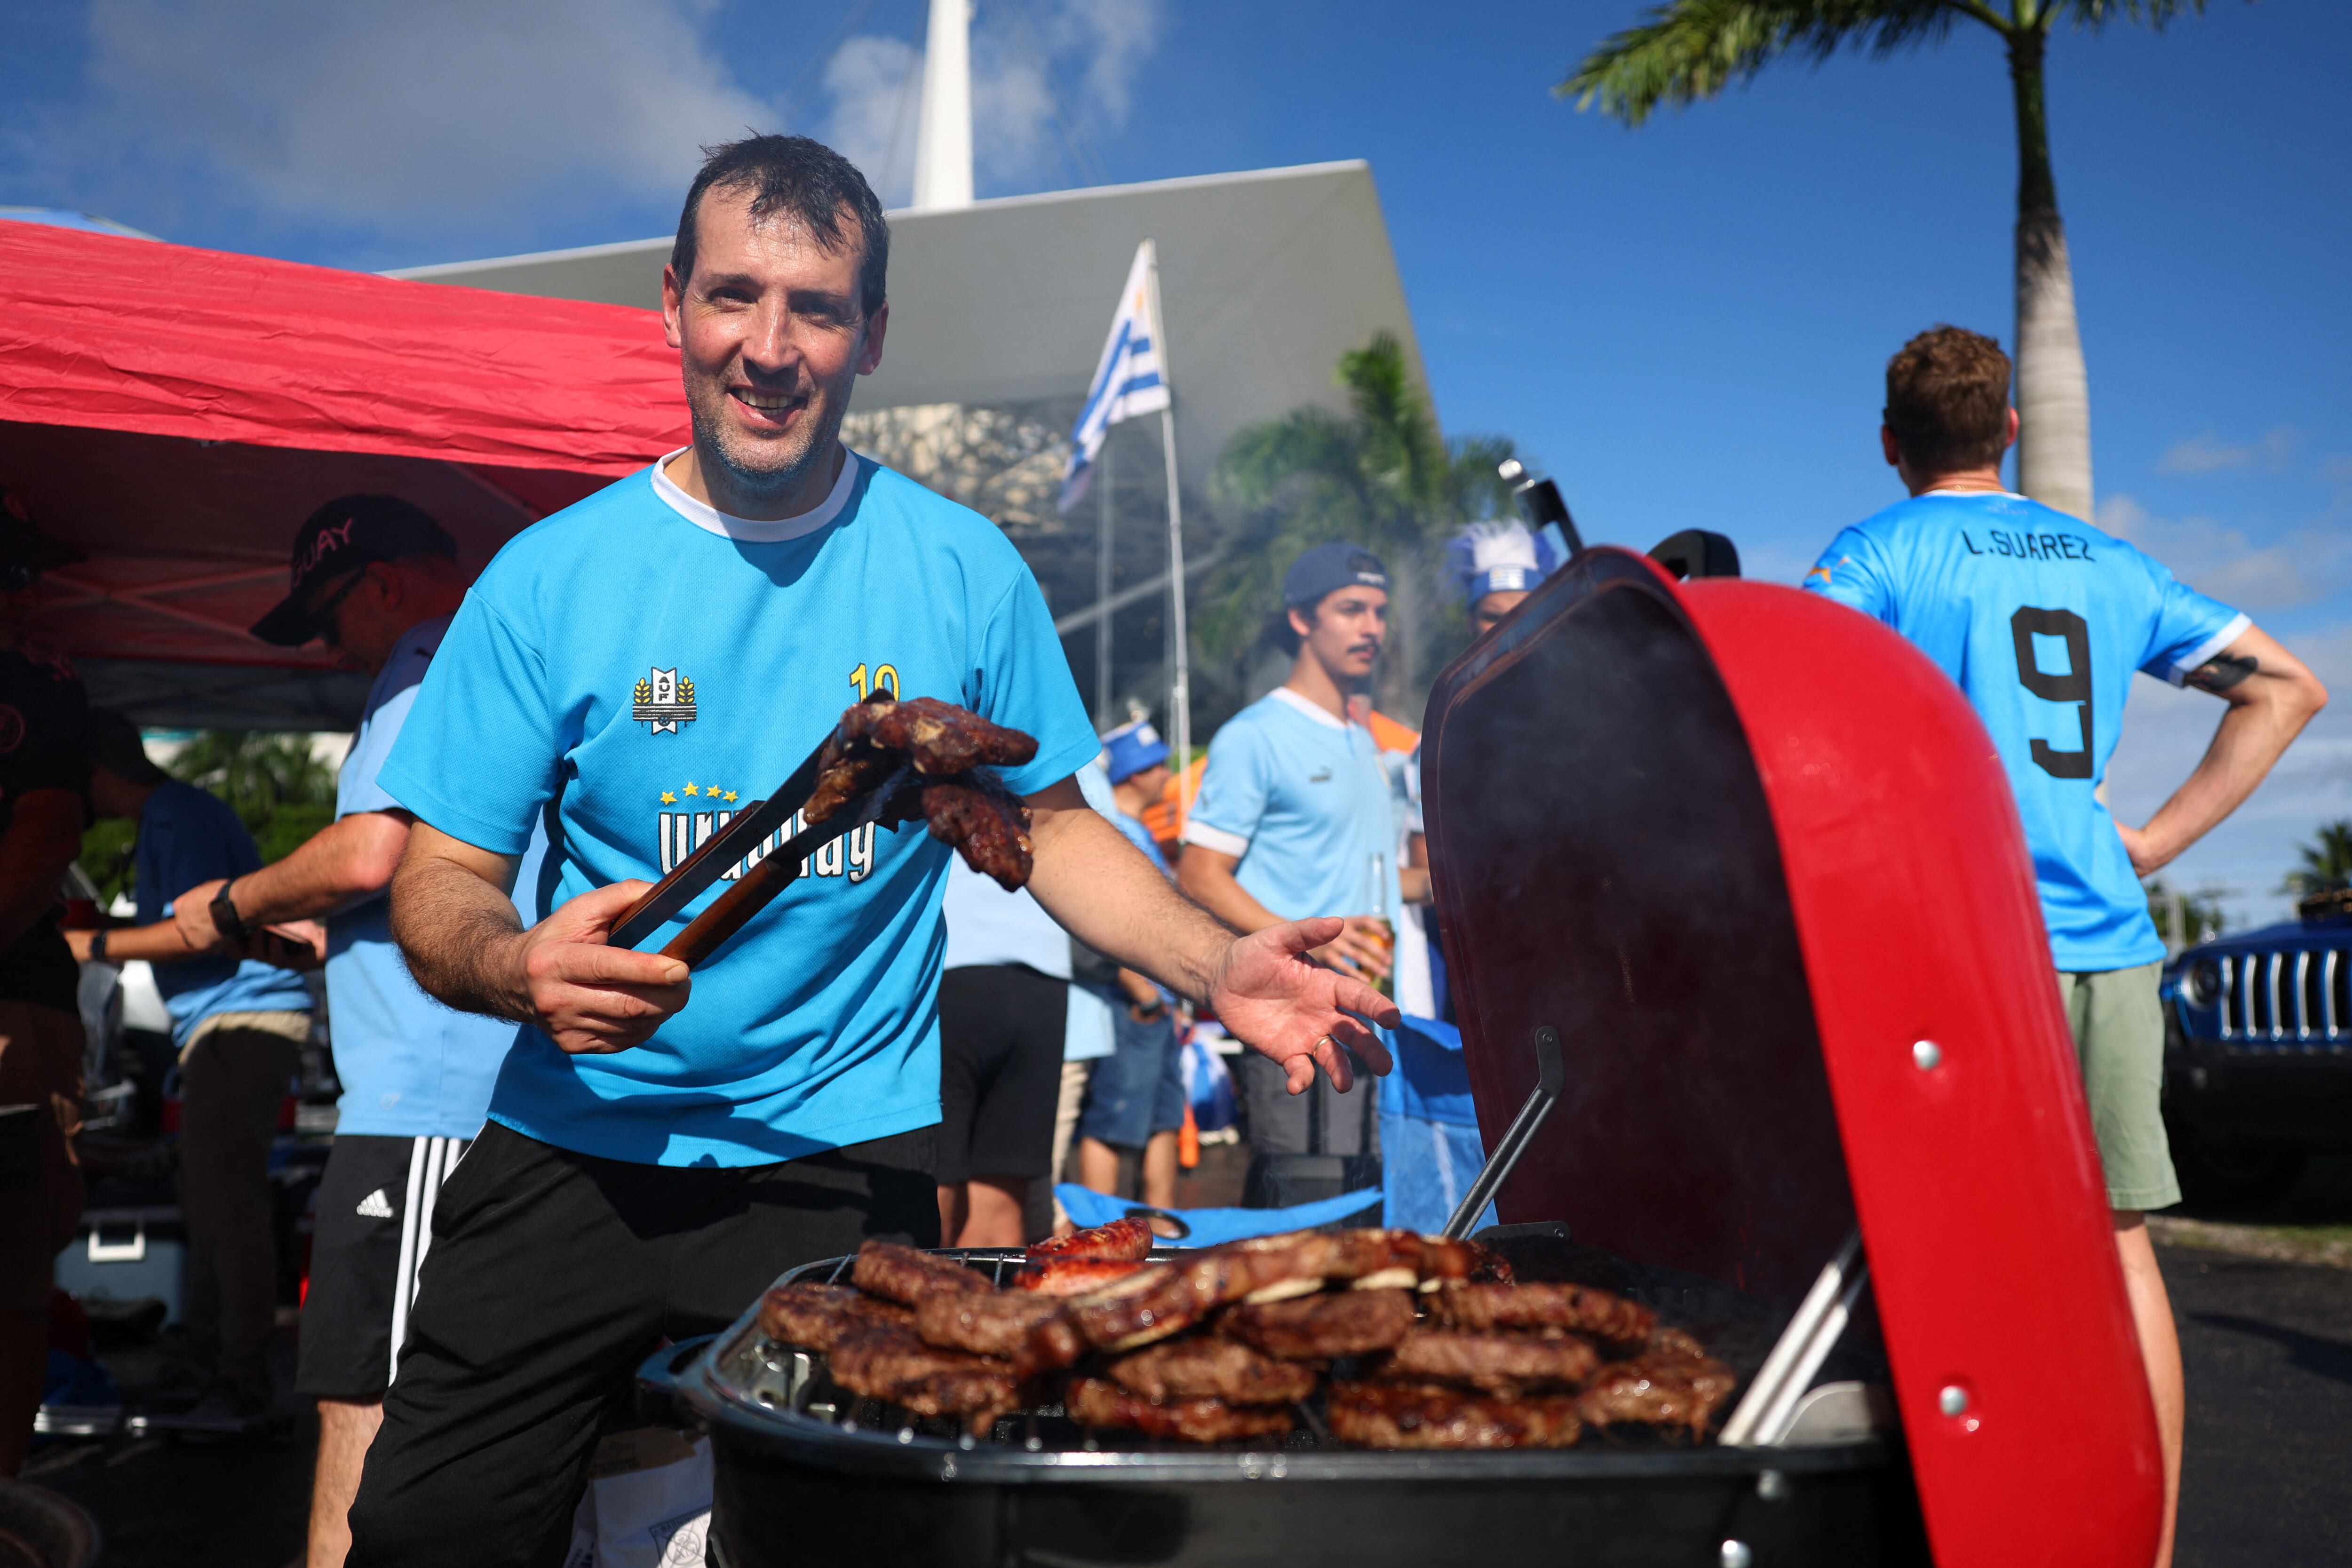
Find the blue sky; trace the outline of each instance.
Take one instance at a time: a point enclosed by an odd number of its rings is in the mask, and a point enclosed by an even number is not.
[[[1449,430],[1505,432],[1559,478],[1589,536],[1642,545],[1694,524],[1733,534],[1756,575],[1792,580],[1838,527],[1896,496],[1874,437],[1884,359],[1912,331],[1948,320],[2009,337],[2015,156],[1999,47],[1967,25],[1932,52],[1779,68],[1723,99],[1630,132],[1549,95],[1580,51],[1636,14],[1635,1],[1442,6],[1182,0],[979,0],[974,37],[982,195],[1359,156],[1373,164],[1440,413]],[[372,269],[664,233],[700,141],[780,124],[835,138],[898,200],[910,177],[908,74],[920,41],[921,0],[446,0],[320,6],[304,0],[0,0],[0,49],[16,67],[0,116],[0,202],[82,206],[183,242]],[[2183,861],[2182,879],[2226,886],[2240,918],[2283,909],[2271,890],[2317,820],[2352,814],[2352,97],[2340,89],[2352,8],[2321,0],[2220,1],[2165,33],[2058,34],[2050,58],[2052,137],[2089,356],[2100,519],[2279,634],[2345,694],[2239,817]],[[2143,819],[2196,761],[2219,705],[2140,681],[2109,785],[2119,814]]]

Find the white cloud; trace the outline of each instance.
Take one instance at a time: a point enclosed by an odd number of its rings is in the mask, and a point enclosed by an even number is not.
[[[699,144],[767,128],[774,110],[736,83],[702,36],[715,0],[400,0],[400,4],[316,4],[314,0],[91,0],[89,20],[90,93],[57,132],[111,150],[108,176],[118,182],[174,163],[223,181],[228,201],[371,230],[461,231],[529,205],[536,211],[591,211],[682,191],[699,158]]]
[[[2259,539],[2243,527],[2197,515],[2176,519],[2158,518],[2129,494],[2115,494],[2099,503],[2097,524],[2165,563],[2183,581],[2210,595],[2258,615],[2315,603],[2352,585],[2352,532],[2333,518],[2324,518]]]
[[[2260,464],[2274,471],[2284,468],[2292,454],[2297,433],[2288,426],[2273,429],[2257,442],[2225,444],[2211,431],[2177,442],[2158,459],[2157,472],[2177,476],[2204,476],[2221,471],[2252,468]]]
[[[1100,175],[1090,148],[1100,133],[1123,127],[1131,112],[1135,79],[1165,29],[1161,0],[1034,0],[1025,4],[989,6],[975,18],[971,41],[975,165],[983,184],[1017,187],[1085,183]],[[823,133],[864,170],[887,205],[900,205],[910,195],[921,55],[900,39],[862,34],[845,42],[827,67],[824,85],[833,103]]]

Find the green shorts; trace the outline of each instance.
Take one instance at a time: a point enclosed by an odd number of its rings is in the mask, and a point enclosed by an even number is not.
[[[2181,1201],[2160,1109],[2165,1031],[2158,986],[2162,964],[2153,963],[2111,972],[2058,973],[2058,983],[2082,1068],[2111,1210],[2134,1211],[2165,1208]]]

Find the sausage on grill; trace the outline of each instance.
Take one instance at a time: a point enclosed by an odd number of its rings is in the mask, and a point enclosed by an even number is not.
[[[852,1280],[859,1289],[913,1308],[930,1294],[979,1292],[991,1289],[990,1282],[976,1271],[958,1262],[900,1245],[869,1240],[862,1244],[852,1270]]]
[[[863,1323],[844,1331],[827,1356],[832,1379],[849,1391],[925,1415],[966,1417],[974,1436],[986,1431],[997,1416],[1023,1407],[1020,1381],[1010,1362],[942,1350],[925,1344],[911,1327],[898,1323]]]
[[[761,1298],[759,1318],[762,1331],[772,1339],[812,1350],[829,1351],[843,1332],[860,1322],[909,1322],[912,1317],[904,1307],[846,1287],[805,1283],[794,1283],[772,1288]]]
[[[1045,1239],[1025,1248],[1024,1260],[1032,1265],[1060,1258],[1138,1262],[1148,1256],[1156,1239],[1146,1219],[1129,1215],[1097,1226],[1076,1230],[1068,1236]]]
[[[1657,1324],[1654,1310],[1607,1291],[1583,1285],[1561,1283],[1464,1283],[1435,1291],[1431,1301],[1433,1316],[1448,1326],[1466,1330],[1562,1330],[1589,1334],[1612,1345],[1632,1349],[1646,1342]]]
[[[1275,1360],[1234,1340],[1212,1335],[1164,1342],[1112,1361],[1107,1370],[1115,1382],[1155,1403],[1189,1398],[1216,1398],[1234,1405],[1277,1405],[1303,1399],[1312,1392],[1318,1378],[1313,1368],[1295,1363]]]
[[[1601,1428],[1619,1422],[1685,1428],[1695,1437],[1705,1434],[1714,1414],[1736,1385],[1736,1376],[1726,1363],[1711,1359],[1686,1360],[1664,1356],[1644,1356],[1627,1362],[1608,1363],[1577,1399],[1578,1411],[1586,1424]]]
[[[1071,1365],[1087,1347],[1070,1321],[1066,1302],[1055,1297],[1022,1291],[941,1291],[928,1293],[916,1308],[913,1323],[919,1337],[930,1345],[1009,1360],[1023,1377]]]
[[[1278,1302],[1232,1307],[1219,1320],[1221,1330],[1271,1355],[1298,1361],[1315,1362],[1369,1353],[1394,1346],[1412,1326],[1415,1313],[1412,1293],[1402,1289],[1326,1291]]]
[[[1591,1342],[1578,1335],[1430,1330],[1410,1332],[1397,1343],[1383,1369],[1383,1375],[1465,1384],[1505,1396],[1539,1387],[1580,1387],[1600,1365],[1600,1355]]]

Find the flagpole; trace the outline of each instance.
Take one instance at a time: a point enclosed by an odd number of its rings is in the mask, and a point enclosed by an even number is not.
[[[1173,644],[1171,708],[1178,771],[1179,816],[1188,817],[1191,801],[1191,728],[1186,582],[1184,574],[1181,491],[1172,406],[1172,375],[1161,302],[1155,242],[1144,242],[1152,248],[1148,271],[1151,336],[1161,382],[1168,387],[1170,402],[1161,408],[1162,441],[1169,528],[1169,552],[1171,605],[1171,627]]]
[[[1097,606],[1108,605],[1112,593],[1114,517],[1110,444],[1107,435],[1098,458],[1098,471],[1091,478],[1098,496],[1097,537]],[[1108,728],[1113,722],[1110,716],[1112,668],[1111,617],[1107,611],[1096,621],[1096,709],[1097,731]]]

